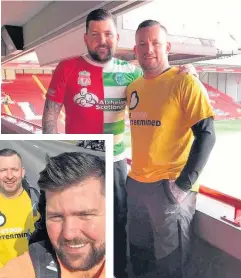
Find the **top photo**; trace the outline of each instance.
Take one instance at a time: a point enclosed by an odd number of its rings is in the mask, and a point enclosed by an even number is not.
[[[241,0],[220,1],[216,0],[133,0],[129,1],[1,1],[1,136],[13,134],[35,134],[37,138],[41,134],[78,134],[77,147],[105,153],[105,144],[100,140],[85,140],[84,134],[109,134],[113,142],[113,166],[107,170],[113,172],[113,183],[106,187],[114,191],[113,268],[110,278],[152,278],[240,278],[241,268],[241,196],[240,167],[241,149]],[[107,229],[107,241],[111,242],[111,237]],[[80,277],[73,271],[71,277]],[[97,275],[84,277],[93,278],[102,277]]]

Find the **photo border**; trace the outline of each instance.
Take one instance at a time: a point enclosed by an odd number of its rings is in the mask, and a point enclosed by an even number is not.
[[[51,141],[62,140],[105,140],[106,152],[105,150],[106,173],[106,227],[106,255],[105,278],[114,278],[113,259],[113,232],[114,228],[113,219],[113,212],[114,208],[113,203],[114,188],[113,173],[113,135],[109,134],[26,134],[0,134],[0,141],[28,141],[33,140],[40,141],[47,140]]]

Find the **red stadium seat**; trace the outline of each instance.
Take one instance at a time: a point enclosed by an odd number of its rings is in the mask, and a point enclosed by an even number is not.
[[[32,74],[16,74],[16,80],[14,80],[10,83],[2,83],[2,90],[5,94],[9,96],[14,103],[12,105],[11,103],[7,104],[8,109],[6,110],[4,105],[2,105],[3,109],[2,110],[3,113],[11,114],[13,116],[18,118],[23,119],[31,123],[42,125],[42,121],[41,120],[44,106],[45,98],[45,94],[51,80],[51,75],[34,75],[40,80],[41,86],[37,83]],[[63,117],[61,115],[58,122],[58,128],[59,132],[63,133],[64,131]]]
[[[216,120],[232,119],[236,119],[241,118],[241,105],[240,105],[234,101],[231,97],[227,95],[215,88],[205,83],[203,83],[207,90],[211,103],[216,115]]]

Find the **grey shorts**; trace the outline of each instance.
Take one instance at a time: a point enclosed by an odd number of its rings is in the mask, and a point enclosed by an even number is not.
[[[191,231],[191,223],[195,212],[196,204],[196,193],[190,191],[185,199],[179,205],[169,188],[167,179],[152,183],[137,182],[128,176],[127,183],[128,209],[128,223],[130,250],[130,255],[138,265],[146,261],[157,262],[175,253],[175,250],[181,249],[181,253],[178,252],[182,261],[185,261],[187,255]]]

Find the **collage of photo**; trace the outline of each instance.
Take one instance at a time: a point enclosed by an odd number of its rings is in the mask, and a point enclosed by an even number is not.
[[[199,7],[201,11],[206,4],[196,0],[66,1],[23,1],[1,0],[1,49],[2,55],[1,88],[0,161],[0,278],[241,278],[241,197],[240,168],[241,146],[241,42],[234,24],[228,26],[221,8],[215,15],[206,9],[210,22],[204,23],[190,15],[186,7]],[[225,36],[220,30],[222,23],[229,28]],[[225,47],[220,42],[225,40]]]

